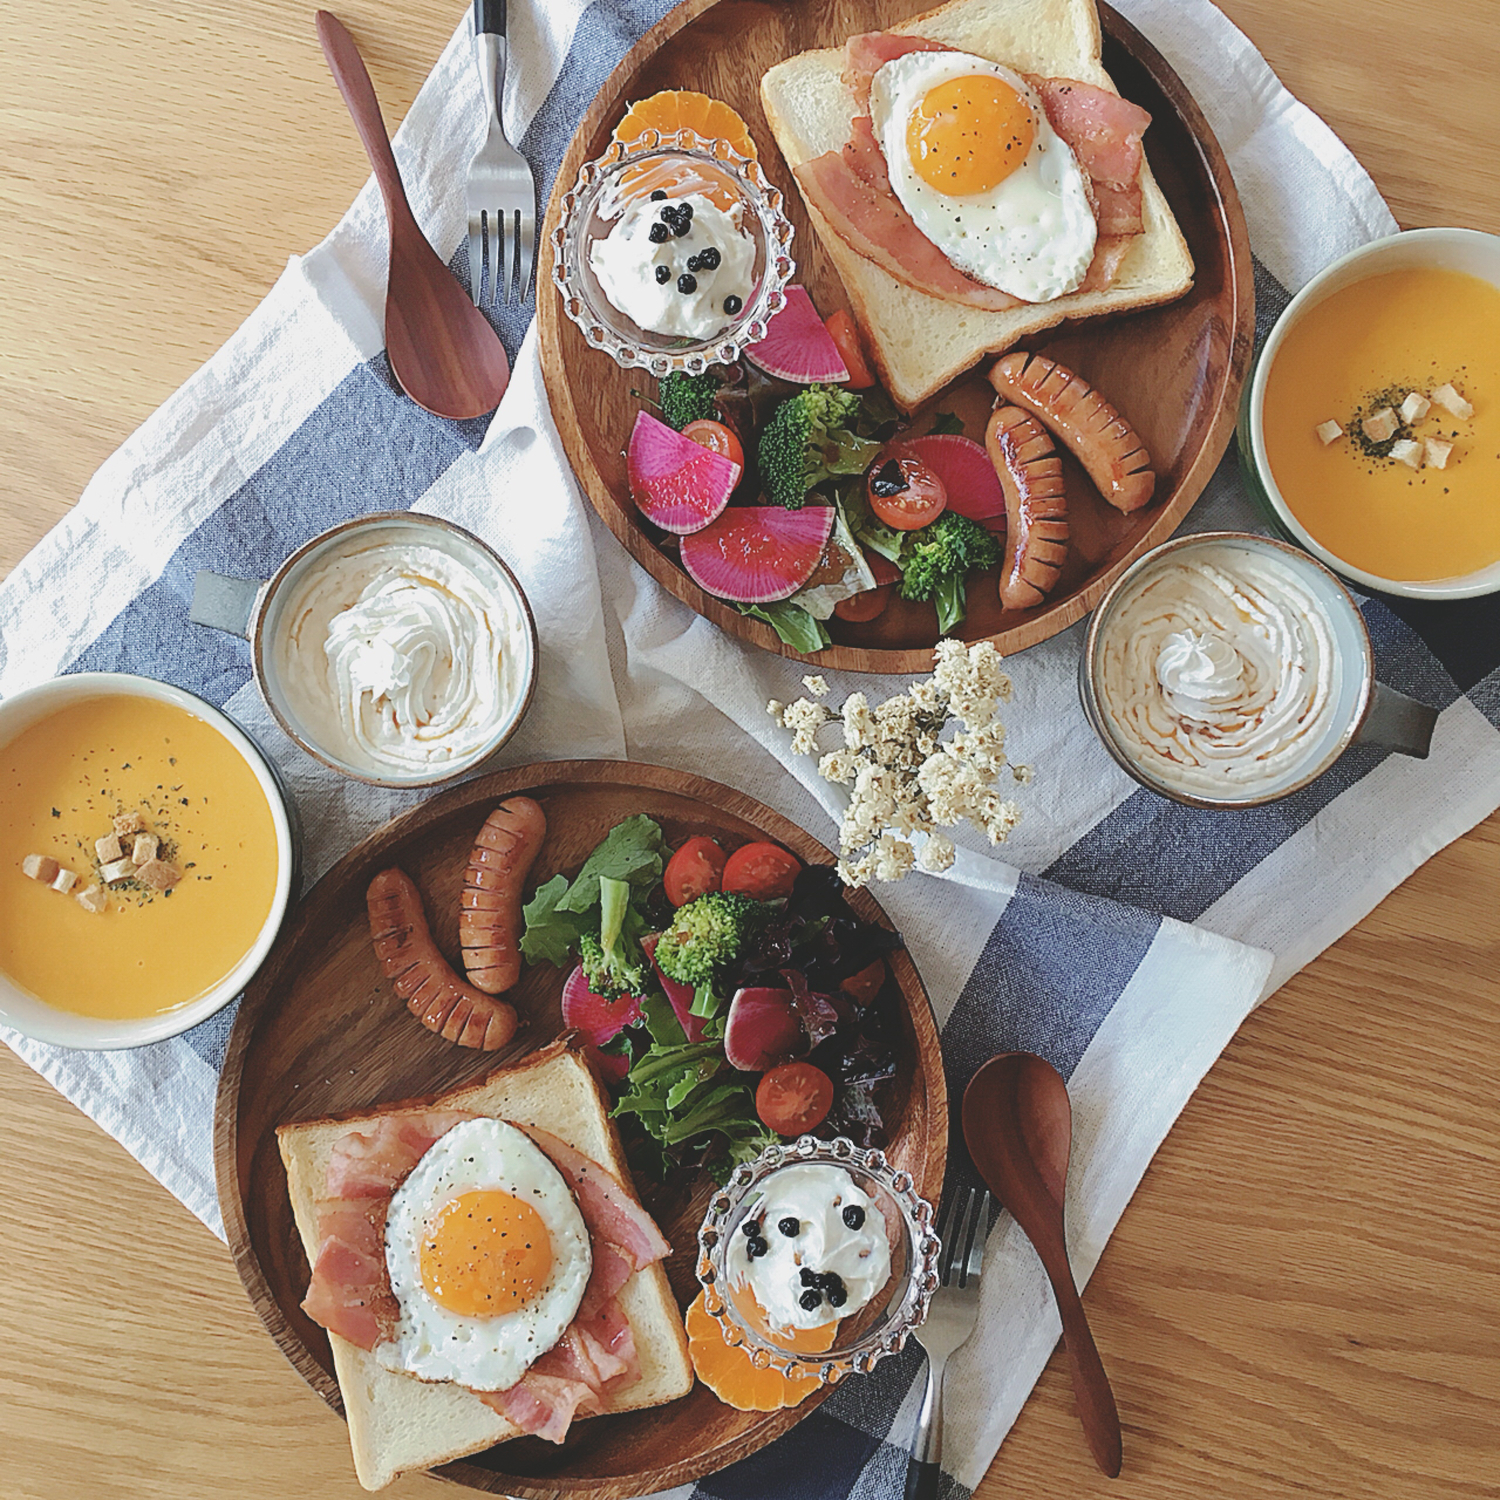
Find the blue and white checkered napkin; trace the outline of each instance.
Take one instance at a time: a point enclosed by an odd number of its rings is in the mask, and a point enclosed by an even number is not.
[[[273,724],[253,688],[245,643],[187,625],[192,578],[199,567],[263,577],[310,535],[365,509],[411,507],[443,514],[485,536],[512,561],[534,604],[543,643],[540,695],[505,760],[624,755],[704,771],[754,794],[832,842],[833,796],[765,715],[766,700],[798,697],[801,668],[725,637],[654,584],[595,519],[569,474],[545,404],[534,337],[522,341],[511,388],[493,423],[449,424],[418,411],[394,389],[381,351],[385,240],[378,201],[368,186],[326,242],[292,263],[242,330],[104,465],[73,512],[0,586],[0,695],[68,670],[130,670],[195,689],[245,724],[285,772],[305,820],[310,880],[412,798],[341,781],[296,750]],[[1140,790],[1113,765],[1083,721],[1074,690],[1078,627],[1012,661],[1011,753],[1036,769],[1021,830],[999,858],[965,848],[949,879],[916,876],[878,893],[905,934],[938,1008],[954,1097],[979,1061],[1017,1046],[1046,1054],[1071,1080],[1076,1147],[1067,1203],[1074,1269],[1085,1280],[1161,1140],[1198,1082],[1254,1004],[1358,920],[1420,863],[1500,805],[1500,610],[1485,601],[1443,608],[1365,600],[1382,679],[1443,709],[1427,763],[1357,747],[1313,787],[1272,806],[1231,815],[1190,811]],[[1396,228],[1368,177],[1322,122],[1284,90],[1248,41],[1206,0],[1115,0],[1183,75],[1228,153],[1249,219],[1264,318],[1331,256]],[[116,1137],[216,1232],[209,1121],[230,1012],[180,1039],[134,1052],[91,1056],[5,1040]],[[971,1490],[990,1463],[1058,1338],[1059,1325],[1036,1257],[1004,1218],[989,1246],[980,1332],[950,1365],[946,1459],[955,1486]],[[696,1487],[713,1497],[899,1495],[921,1354],[914,1348],[846,1387],[774,1446]],[[554,0],[512,7],[510,129],[537,167],[544,195],[576,121],[619,57],[667,7],[666,0]],[[409,113],[397,142],[415,212],[439,248],[462,258],[462,176],[482,120],[465,19]],[[1227,461],[1188,521],[1190,529],[1257,525]],[[874,687],[869,679],[834,679],[833,694]],[[526,330],[513,312],[504,330],[513,349]]]

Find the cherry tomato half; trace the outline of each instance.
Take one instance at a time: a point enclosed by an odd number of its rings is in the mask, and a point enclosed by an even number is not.
[[[864,591],[835,603],[834,614],[839,618],[850,622],[861,623],[876,619],[886,610],[893,590],[890,585]]]
[[[892,456],[876,461],[867,475],[867,496],[871,509],[880,521],[897,530],[915,530],[934,521],[946,509],[947,495],[941,479],[920,460],[905,456]]]
[[[761,1120],[769,1128],[786,1137],[796,1136],[814,1129],[823,1122],[833,1104],[834,1086],[827,1074],[811,1063],[796,1061],[779,1064],[762,1077],[756,1091],[756,1109]]]
[[[797,875],[803,867],[797,858],[776,844],[765,842],[744,845],[730,856],[723,869],[721,887],[726,893],[741,894],[760,900],[771,900],[790,896]]]
[[[716,842],[704,836],[694,836],[685,841],[671,856],[664,873],[664,890],[673,907],[680,907],[706,893],[720,889],[720,880],[725,868],[726,856]]]
[[[886,976],[886,965],[883,958],[877,957],[872,963],[841,982],[841,989],[857,1004],[863,1006],[869,1004],[880,991]]]
[[[727,458],[743,470],[744,466],[744,451],[739,438],[733,430],[723,423],[710,419],[698,419],[685,425],[681,433],[696,444]]]
[[[840,309],[825,319],[825,325],[850,376],[846,384],[849,389],[858,390],[867,389],[875,384],[875,378],[865,358],[858,330],[848,312]]]

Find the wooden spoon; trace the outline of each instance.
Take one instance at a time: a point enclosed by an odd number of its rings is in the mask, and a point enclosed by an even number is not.
[[[397,381],[411,399],[434,414],[455,419],[472,418],[496,408],[509,380],[509,362],[498,335],[427,241],[410,209],[370,77],[351,34],[331,12],[317,11],[318,39],[365,149],[384,200],[390,233],[389,275],[385,313],[386,350]]]
[[[972,1160],[994,1195],[1011,1213],[1038,1252],[1059,1306],[1079,1414],[1094,1459],[1106,1476],[1117,1477],[1122,1465],[1121,1429],[1113,1394],[1090,1330],[1068,1261],[1064,1223],[1065,1184],[1071,1146],[1071,1110],[1065,1082],[1048,1061],[1029,1053],[1017,1052],[996,1056],[978,1070],[965,1091],[962,1112],[964,1138]]]

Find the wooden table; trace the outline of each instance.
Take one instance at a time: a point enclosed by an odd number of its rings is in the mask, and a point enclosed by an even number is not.
[[[1088,1465],[1062,1360],[1055,1356],[980,1493],[989,1496],[1338,1496],[1422,1500],[1494,1494],[1500,1475],[1500,1124],[1494,1071],[1500,1054],[1500,819],[1494,818],[1438,856],[1250,1019],[1188,1106],[1125,1214],[1087,1293],[1125,1424],[1125,1477],[1108,1485]],[[310,6],[287,0],[120,0],[85,15],[47,0],[12,0],[0,9],[0,160],[5,161],[0,253],[0,568],[8,569],[66,512],[99,462],[233,332],[294,253],[319,240],[357,191],[366,169],[315,43]],[[6,1499],[357,1496],[342,1426],[292,1372],[254,1317],[221,1245],[105,1135],[0,1047],[0,1273],[6,1329],[0,1359],[0,1494]],[[1417,10],[1404,0],[1223,0],[1293,91],[1321,112],[1369,167],[1402,223],[1500,227],[1499,102],[1500,9],[1487,0]],[[390,120],[403,114],[460,13],[452,0],[345,0]],[[435,1495],[433,1480],[408,1478],[391,1495]]]

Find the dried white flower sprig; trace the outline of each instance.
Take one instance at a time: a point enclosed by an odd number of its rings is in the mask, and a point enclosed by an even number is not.
[[[933,675],[871,709],[864,693],[852,693],[837,712],[806,697],[786,706],[773,699],[767,709],[776,722],[793,732],[792,749],[799,754],[819,754],[818,770],[825,780],[849,788],[849,803],[841,821],[839,873],[849,886],[901,880],[914,867],[935,873],[948,869],[954,861],[954,842],[940,830],[967,820],[993,844],[1003,843],[1019,820],[1021,809],[998,794],[993,784],[1006,764],[1004,727],[996,717],[997,706],[1011,697],[1011,683],[1002,669],[1002,657],[991,642],[943,641],[937,645]],[[842,727],[842,746],[820,753],[819,735],[836,723]],[[803,683],[814,698],[824,698],[830,690],[822,676],[808,676]],[[1014,765],[1010,774],[1020,784],[1031,781],[1030,768]],[[954,720],[960,727],[946,740],[943,733]]]

